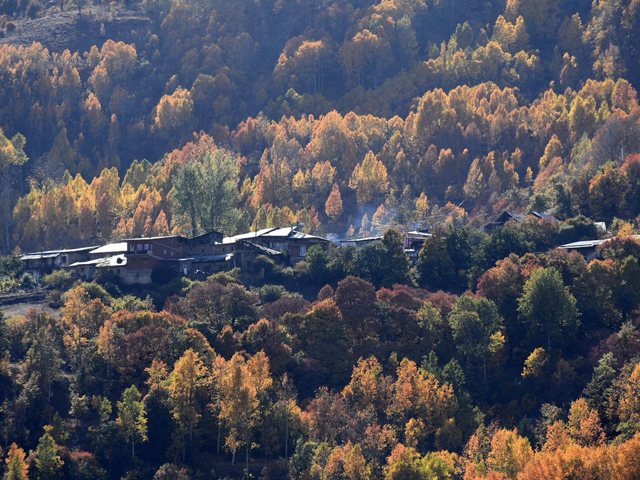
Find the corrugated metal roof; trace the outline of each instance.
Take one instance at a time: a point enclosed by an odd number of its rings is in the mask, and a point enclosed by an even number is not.
[[[275,228],[267,228],[265,229],[258,230],[254,232],[250,232],[229,237],[225,237],[223,240],[223,244],[232,244],[239,240],[245,240],[262,236],[266,233],[275,230]]]
[[[579,241],[559,246],[558,248],[568,249],[572,249],[589,248],[600,245],[611,240],[611,238],[606,239],[598,240],[593,240]]]
[[[95,249],[89,252],[91,254],[102,254],[121,253],[127,252],[127,242],[121,242],[117,243],[113,243],[102,246]]]
[[[44,252],[40,253],[36,253],[24,255],[21,259],[22,261],[31,260],[37,260],[41,259],[54,258],[60,255],[62,253],[58,252],[52,253],[47,253]]]
[[[111,257],[95,259],[83,262],[76,262],[68,266],[70,267],[87,266],[95,265],[97,268],[108,267],[113,267],[126,266],[127,260],[125,255],[116,255]]]
[[[181,236],[175,235],[168,235],[170,236],[165,236],[145,237],[138,237],[126,239],[123,240],[127,241],[134,241],[155,240],[166,239],[177,238]]]

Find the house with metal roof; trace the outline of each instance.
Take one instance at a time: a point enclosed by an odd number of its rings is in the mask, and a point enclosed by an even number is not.
[[[127,260],[125,254],[120,254],[107,257],[96,258],[86,261],[76,262],[68,266],[68,270],[72,273],[73,276],[89,281],[93,279],[98,269],[105,268],[110,268],[118,277],[124,277],[126,270],[126,266]]]
[[[60,268],[64,268],[75,262],[88,260],[90,252],[96,248],[96,246],[78,248],[54,250],[39,252],[27,253],[21,257],[24,267],[24,271],[29,274],[38,282],[42,276],[50,273],[54,270]]]
[[[224,238],[222,244],[223,253],[226,250],[232,251],[237,243],[246,241],[258,246],[263,247],[275,252],[283,252],[288,256],[290,265],[294,265],[300,261],[305,260],[309,248],[319,245],[325,250],[329,249],[332,243],[331,241],[325,238],[298,231],[296,226],[291,227],[277,228],[268,228]]]
[[[527,214],[518,214],[504,210],[495,220],[484,225],[483,229],[486,233],[490,233],[498,227],[504,226],[508,221],[514,221],[517,223],[521,223],[526,222],[527,218],[532,217],[553,222],[559,222],[554,216],[538,212],[531,211]]]
[[[594,259],[599,258],[599,252],[598,247],[603,244],[617,237],[611,237],[603,239],[595,240],[588,240],[573,242],[568,244],[562,245],[557,248],[570,251],[575,251],[579,253],[589,262]]]

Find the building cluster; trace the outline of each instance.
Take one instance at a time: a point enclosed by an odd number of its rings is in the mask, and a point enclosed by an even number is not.
[[[99,269],[109,269],[125,283],[132,284],[152,283],[152,272],[158,267],[165,267],[185,276],[204,274],[208,275],[238,267],[247,273],[256,270],[256,259],[260,254],[269,257],[277,262],[293,265],[305,258],[309,248],[319,245],[327,251],[332,244],[330,240],[298,231],[296,227],[270,228],[225,238],[222,233],[214,231],[190,238],[177,235],[131,238],[107,245],[29,253],[23,256],[24,270],[36,280],[56,269],[67,269],[74,277],[91,280]]]
[[[30,253],[23,256],[24,270],[36,280],[56,269],[67,269],[74,277],[91,280],[100,269],[108,269],[128,284],[143,284],[152,282],[152,272],[158,267],[165,267],[183,276],[208,275],[238,267],[245,273],[260,274],[261,266],[255,259],[261,255],[268,257],[281,264],[292,266],[305,259],[309,248],[318,245],[326,251],[335,246],[341,247],[348,246],[359,248],[381,240],[381,235],[333,242],[329,239],[301,232],[294,226],[282,228],[269,228],[224,238],[222,233],[214,231],[190,238],[178,235],[132,238],[105,245]],[[415,261],[425,241],[432,234],[418,221],[404,236],[404,248],[409,258]],[[609,240],[592,240],[563,245],[558,248],[577,251],[590,260],[597,257],[599,245]],[[528,216],[505,211],[493,221],[482,227],[488,233],[510,221],[522,223]],[[554,217],[530,211],[529,216],[557,222]],[[603,224],[599,226],[604,232],[605,228]]]

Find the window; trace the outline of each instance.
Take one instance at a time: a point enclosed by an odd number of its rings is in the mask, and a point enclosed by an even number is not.
[[[174,251],[171,251],[171,255],[173,258],[174,254]]]
[[[147,251],[150,249],[149,246],[149,244],[144,244],[144,250]]]
[[[83,267],[81,267],[81,274],[84,274],[85,272],[85,268]]]
[[[142,251],[142,244],[137,244],[137,251]]]
[[[300,256],[304,257],[305,256],[306,256],[307,251],[307,247],[305,246],[301,246],[300,249]]]
[[[132,243],[129,247],[129,250],[133,252],[135,249],[134,245]]]
[[[167,253],[167,251],[165,248],[163,251],[164,255],[168,254]]]

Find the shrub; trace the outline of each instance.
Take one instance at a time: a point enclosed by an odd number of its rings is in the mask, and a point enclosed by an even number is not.
[[[31,0],[27,7],[26,12],[28,18],[33,19],[37,18],[39,16],[43,9],[43,5],[37,0]]]
[[[207,278],[207,283],[219,283],[226,286],[230,283],[240,283],[240,268],[236,267],[229,271],[225,271],[216,273],[212,275]]]
[[[278,300],[283,297],[287,296],[289,292],[281,285],[265,285],[260,288],[259,292],[260,298],[263,304],[271,302]]]
[[[63,270],[56,270],[50,274],[43,277],[43,283],[52,288],[56,290],[66,290],[69,284],[71,278],[71,274],[67,271]]]
[[[86,282],[81,282],[73,285],[79,286],[78,285],[85,289],[91,298],[94,299],[98,298],[106,305],[110,305],[112,300],[111,296],[105,288],[99,284]]]
[[[47,304],[52,308],[61,308],[64,304],[63,296],[61,290],[53,290],[47,295],[46,300]]]
[[[10,33],[15,31],[16,29],[16,25],[12,22],[7,22],[5,29],[7,33]]]
[[[35,288],[36,284],[36,282],[33,277],[29,274],[24,273],[21,277],[20,281],[22,288],[27,289],[31,289]]]
[[[265,276],[269,276],[272,272],[275,265],[274,260],[264,255],[258,255],[254,262],[255,273],[259,273],[263,268]]]

